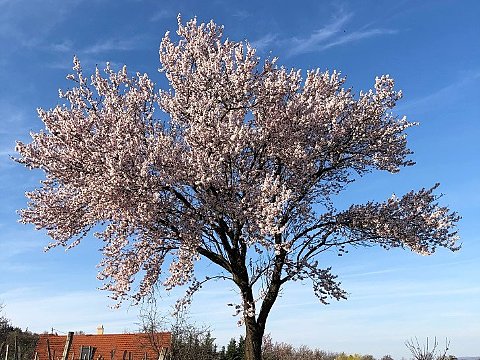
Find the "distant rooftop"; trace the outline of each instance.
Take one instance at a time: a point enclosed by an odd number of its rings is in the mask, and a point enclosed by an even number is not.
[[[121,334],[74,335],[72,341],[68,355],[68,360],[102,360],[158,360],[161,352],[170,347],[171,339],[171,334],[167,332],[149,334],[145,333]],[[67,338],[66,335],[41,334],[36,347],[37,360],[57,360],[61,360]],[[50,359],[49,358],[49,348],[50,350]]]

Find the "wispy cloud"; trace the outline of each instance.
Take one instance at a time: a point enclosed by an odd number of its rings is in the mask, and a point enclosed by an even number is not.
[[[332,47],[364,39],[380,35],[392,35],[397,33],[397,30],[385,29],[381,29],[375,28],[377,29],[370,29],[362,30],[347,34],[341,36],[337,39],[329,42],[320,47],[322,51],[323,50]]]
[[[476,70],[464,72],[455,79],[449,84],[431,92],[419,98],[408,100],[396,107],[396,112],[403,112],[412,109],[426,108],[429,109],[435,104],[444,104],[453,101],[457,101],[458,97],[464,95],[465,88],[472,86],[477,87],[478,82],[480,79],[480,69],[474,69]]]
[[[11,232],[7,233],[3,233],[0,239],[0,264],[9,259],[16,259],[20,255],[34,251],[42,251],[43,247],[42,243],[37,240],[39,239],[34,239],[31,233],[23,231],[18,231],[14,233]]]
[[[72,52],[73,49],[73,45],[72,41],[68,40],[64,40],[64,41],[58,43],[54,43],[49,46],[49,49],[56,52]]]
[[[310,34],[302,37],[297,36],[282,38],[277,34],[269,33],[258,39],[252,42],[252,45],[260,51],[268,50],[273,47],[281,47],[287,49],[287,55],[291,56],[315,52],[320,52],[338,46],[360,41],[369,38],[380,36],[397,34],[398,30],[393,29],[374,27],[370,24],[364,25],[355,30],[351,30],[352,26],[351,23],[354,17],[354,13],[348,13],[340,9],[330,22],[318,29],[313,30]]]
[[[356,272],[354,273],[347,274],[342,276],[342,278],[351,278],[366,277],[374,275],[381,275],[389,273],[396,272],[400,271],[402,269],[396,268],[391,268],[389,269],[383,269],[375,271]]]
[[[83,290],[61,293],[52,289],[47,283],[43,288],[40,283],[38,287],[18,288],[12,291],[0,293],[0,297],[6,305],[5,312],[13,323],[21,327],[29,327],[32,331],[40,332],[53,328],[61,333],[71,331],[80,330],[93,333],[100,322],[104,325],[108,333],[120,333],[126,330],[133,332],[138,329],[138,309],[134,308],[128,313],[122,309],[111,309],[111,301],[106,297],[104,292],[93,290]],[[46,293],[45,288],[53,290]]]
[[[152,22],[155,22],[160,21],[166,19],[174,18],[176,16],[172,11],[165,9],[163,9],[156,12],[151,16],[149,20]]]
[[[318,52],[337,46],[357,41],[376,36],[385,35],[391,35],[397,33],[396,30],[380,28],[370,28],[366,26],[354,31],[347,31],[346,27],[353,17],[353,13],[345,13],[341,12],[328,24],[314,31],[309,36],[302,38],[295,37],[287,41],[291,43],[289,55],[295,55],[312,52]]]
[[[337,41],[340,39],[333,39],[333,36],[339,33],[344,26],[351,18],[353,14],[343,14],[337,17],[330,23],[326,25],[320,29],[316,30],[311,34],[308,37],[302,38],[293,37],[290,41],[293,46],[290,50],[291,55],[299,54],[309,52],[317,51],[320,46],[325,46],[333,41]],[[331,41],[328,43],[326,42]]]
[[[44,270],[43,266],[38,263],[24,260],[29,257],[29,254],[42,251],[42,245],[38,241],[30,240],[29,241],[15,238],[9,239],[4,236],[0,240],[0,271],[6,279],[18,276],[18,274],[22,274],[36,272]]]
[[[114,51],[128,51],[133,50],[139,48],[142,41],[138,36],[128,38],[117,38],[100,41],[88,47],[83,49],[81,52],[85,54],[97,54]]]
[[[12,136],[28,133],[28,123],[30,116],[24,104],[23,108],[15,103],[10,99],[2,99],[0,102],[0,118],[2,119],[3,125],[0,131],[0,147],[3,149],[11,147],[12,144],[11,139]],[[3,136],[5,136],[6,141],[2,140]],[[34,110],[31,110],[33,117],[34,115]]]
[[[53,0],[37,1],[20,0],[14,1],[5,1],[0,1],[0,40],[5,38],[11,48],[39,46],[37,45],[44,43],[46,37],[56,25],[64,21],[67,15],[71,13],[74,8],[80,4],[83,0],[74,0],[66,2],[61,2]],[[47,17],[49,21],[44,21]]]
[[[252,47],[258,50],[258,51],[262,51],[269,50],[269,47],[272,47],[275,42],[276,39],[277,41],[277,36],[274,34],[269,33],[258,39],[251,42]]]
[[[236,17],[243,20],[251,16],[251,15],[248,11],[244,10],[237,10],[231,15],[234,17]]]

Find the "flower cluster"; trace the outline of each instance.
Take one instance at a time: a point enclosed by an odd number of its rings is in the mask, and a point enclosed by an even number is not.
[[[119,300],[131,295],[138,300],[147,295],[156,283],[168,289],[191,282],[189,296],[200,287],[193,277],[195,263],[201,256],[216,264],[240,288],[244,304],[254,304],[242,307],[246,320],[257,317],[263,322],[284,283],[289,280],[311,279],[315,292],[322,302],[346,297],[329,269],[321,269],[316,258],[325,250],[335,246],[342,251],[347,244],[378,244],[386,248],[404,246],[421,253],[431,253],[439,246],[455,250],[457,215],[438,205],[432,189],[415,192],[380,203],[354,205],[344,212],[335,212],[331,198],[360,175],[373,170],[399,171],[400,167],[412,165],[404,131],[414,124],[392,114],[391,110],[402,96],[389,76],[377,77],[373,89],[355,96],[351,90],[343,88],[344,78],[337,72],[311,70],[303,79],[301,71],[277,66],[277,58],[260,61],[250,43],[224,40],[222,27],[214,23],[198,24],[196,18],[183,25],[179,18],[178,42],[166,33],[160,47],[161,70],[169,82],[170,89],[158,91],[145,73],[129,77],[126,66],[115,72],[108,63],[103,73],[98,68],[91,77],[84,76],[79,60],[74,58],[74,73],[67,76],[76,86],[60,94],[66,103],[49,110],[37,110],[46,130],[32,134],[32,143],[17,142],[18,161],[30,168],[42,169],[47,175],[40,188],[27,193],[29,204],[21,213],[21,220],[46,231],[53,240],[52,246],[75,246],[93,229],[104,245],[99,277],[106,282],[105,287]],[[252,289],[262,282],[262,305],[256,307]],[[143,275],[134,291],[135,278]]]

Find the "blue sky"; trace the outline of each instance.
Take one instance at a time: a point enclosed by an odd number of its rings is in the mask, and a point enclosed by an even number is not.
[[[390,74],[405,94],[396,112],[422,124],[408,131],[409,141],[417,165],[394,175],[380,173],[370,174],[356,183],[339,199],[339,205],[377,200],[441,182],[440,191],[445,194],[441,201],[459,212],[463,218],[459,226],[463,249],[455,254],[441,250],[431,258],[397,250],[387,252],[374,248],[353,250],[343,258],[326,257],[325,262],[332,265],[350,295],[348,300],[324,306],[317,301],[308,285],[294,284],[287,287],[272,312],[267,328],[274,340],[335,351],[370,353],[377,357],[390,353],[394,358],[409,357],[403,342],[413,337],[450,338],[452,353],[458,356],[480,355],[480,283],[478,219],[480,214],[479,178],[480,174],[480,22],[480,2],[474,1],[295,1],[235,1],[51,0],[0,0],[0,168],[0,301],[5,304],[4,314],[19,326],[40,332],[54,328],[61,332],[76,330],[92,332],[101,322],[109,333],[138,330],[138,307],[124,306],[117,311],[109,308],[113,303],[104,292],[96,289],[102,285],[96,278],[100,243],[93,239],[66,253],[60,248],[43,254],[48,238],[28,226],[18,224],[16,211],[27,204],[23,193],[37,186],[42,174],[28,171],[10,160],[16,140],[28,141],[29,131],[37,131],[43,126],[36,115],[36,107],[50,108],[59,103],[58,89],[68,86],[65,79],[75,53],[88,71],[109,61],[116,66],[127,64],[130,71],[147,72],[161,87],[166,88],[165,79],[157,72],[159,43],[166,30],[176,31],[176,14],[181,13],[184,21],[196,15],[200,21],[214,21],[225,26],[225,35],[234,40],[249,40],[257,49],[260,56],[278,56],[280,64],[305,70],[310,68],[337,69],[347,76],[347,86],[358,92],[372,87],[376,75]],[[210,326],[220,346],[241,332],[227,304],[236,300],[236,293],[225,283],[210,285],[195,297],[191,312],[192,319]],[[173,302],[175,294],[163,296],[159,303],[165,312]]]

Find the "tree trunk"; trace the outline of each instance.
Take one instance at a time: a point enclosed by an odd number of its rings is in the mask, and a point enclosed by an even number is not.
[[[246,333],[245,340],[245,360],[262,360],[262,347],[263,335],[265,330],[267,318],[273,305],[277,298],[281,284],[281,275],[286,256],[286,251],[282,249],[280,254],[275,257],[275,263],[267,293],[263,301],[257,319],[255,316],[255,302],[253,294],[253,285],[250,283],[248,271],[245,265],[246,261],[245,257],[246,248],[237,256],[233,255],[234,260],[236,260],[235,265],[231,267],[234,281],[240,290],[242,297],[244,309],[244,315]],[[253,316],[248,316],[245,310],[253,308]],[[281,239],[277,238],[275,243],[281,243]]]
[[[262,360],[262,344],[264,329],[256,323],[254,319],[247,319],[245,324],[246,326],[245,349],[245,360]]]

